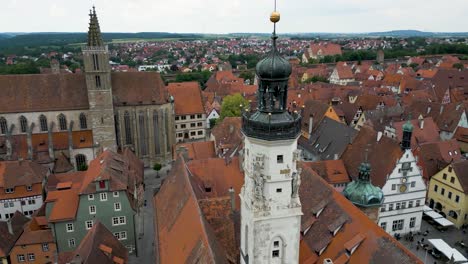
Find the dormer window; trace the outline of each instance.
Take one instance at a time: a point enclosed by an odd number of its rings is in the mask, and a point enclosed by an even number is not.
[[[32,186],[30,185],[27,186],[27,191],[32,191]]]
[[[99,187],[100,189],[104,189],[106,186],[105,181],[99,181]]]
[[[14,193],[14,188],[6,188],[5,191],[5,193]]]

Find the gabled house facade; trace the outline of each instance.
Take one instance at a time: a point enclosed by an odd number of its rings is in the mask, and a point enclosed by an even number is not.
[[[143,164],[129,149],[125,149],[122,155],[107,150],[90,163],[89,169],[85,172],[78,172],[70,174],[54,175],[49,182],[49,191],[46,201],[46,217],[52,229],[56,241],[58,253],[75,250],[87,233],[98,220],[128,249],[129,253],[134,253],[136,249],[136,230],[135,225],[138,208],[142,205],[143,183]]]

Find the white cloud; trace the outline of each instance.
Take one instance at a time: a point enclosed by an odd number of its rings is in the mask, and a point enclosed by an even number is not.
[[[83,32],[87,29],[88,10],[95,3],[98,13],[102,30],[106,32],[133,32],[150,31],[218,33],[239,32],[271,32],[271,26],[268,17],[273,8],[273,0],[78,0],[1,0],[7,1],[0,17],[0,32],[22,32],[55,31]],[[278,26],[280,32],[360,32],[381,31],[397,29],[417,29],[431,31],[468,31],[468,21],[464,13],[468,8],[468,0],[450,0],[450,5],[446,1],[432,0],[286,0],[278,0],[278,10],[282,15],[282,20]]]

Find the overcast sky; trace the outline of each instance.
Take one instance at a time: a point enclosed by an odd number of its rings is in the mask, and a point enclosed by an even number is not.
[[[0,17],[0,32],[83,32],[87,30],[88,10],[94,4],[98,13],[102,32],[184,32],[207,33],[258,32],[271,32],[271,25],[268,20],[269,15],[273,8],[273,0],[1,0],[2,10]],[[408,29],[443,32],[468,32],[468,0],[302,0],[278,0],[278,10],[282,15],[282,19],[278,26],[278,32],[369,32]]]

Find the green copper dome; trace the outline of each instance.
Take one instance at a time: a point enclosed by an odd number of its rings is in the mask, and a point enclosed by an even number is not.
[[[383,194],[382,190],[378,187],[374,186],[370,181],[370,175],[371,167],[369,163],[365,162],[360,164],[359,171],[359,177],[347,185],[343,192],[343,195],[354,204],[361,207],[367,207],[380,206],[382,202],[383,198]]]
[[[412,132],[414,127],[413,126],[409,120],[402,126],[403,130],[403,131],[408,132]]]

